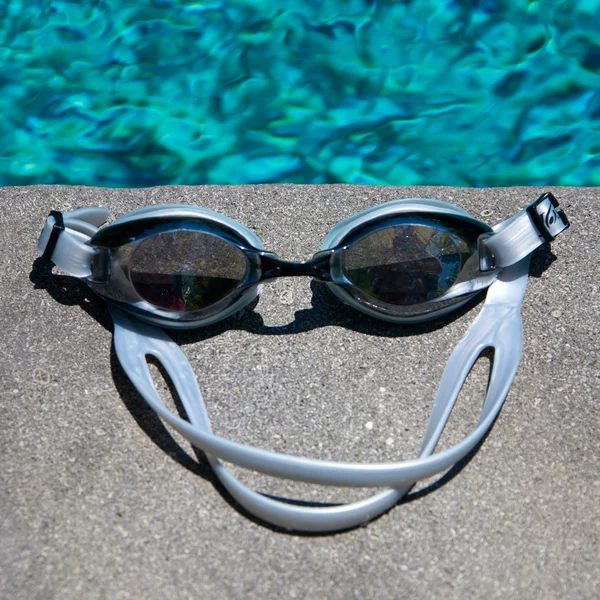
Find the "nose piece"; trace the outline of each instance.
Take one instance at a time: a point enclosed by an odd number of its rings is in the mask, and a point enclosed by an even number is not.
[[[324,282],[331,281],[331,257],[333,253],[333,249],[330,249],[316,253],[311,260],[297,262],[281,260],[275,253],[264,251],[259,252],[261,268],[261,281],[282,277],[308,276]]]

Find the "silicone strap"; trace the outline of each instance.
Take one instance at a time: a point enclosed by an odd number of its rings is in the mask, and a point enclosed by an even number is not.
[[[564,213],[556,209],[558,203],[551,194],[546,194],[524,210],[520,211],[517,215],[495,226],[492,233],[483,237],[483,248],[486,254],[482,258],[492,263],[494,268],[502,268],[513,264],[530,254],[547,240],[551,240],[568,227],[569,223]]]
[[[101,225],[108,219],[109,214],[107,210],[99,207],[91,207],[71,211],[63,214],[63,221],[65,229],[59,233],[53,251],[49,257],[52,262],[67,274],[80,278],[90,277],[91,273],[91,263],[95,252],[89,245],[89,241],[98,230]],[[37,247],[38,252],[44,254],[57,222],[54,216],[49,216],[43,229]]]
[[[115,349],[121,365],[138,391],[162,419],[196,446],[206,452],[208,460],[225,487],[242,506],[263,520],[284,528],[307,531],[332,531],[359,525],[386,511],[405,495],[415,482],[449,468],[471,451],[483,437],[497,416],[516,373],[522,351],[522,330],[520,308],[527,280],[529,259],[525,258],[516,265],[504,270],[497,281],[490,287],[483,309],[453,352],[445,369],[418,458],[404,462],[375,464],[341,463],[296,457],[262,450],[233,442],[212,433],[205,406],[189,363],[180,349],[164,331],[131,318],[116,308],[110,308],[115,324]],[[220,459],[273,476],[326,485],[364,487],[394,486],[393,488],[356,503],[331,507],[303,507],[280,502],[253,491],[233,477],[225,468]],[[432,454],[445,426],[459,393],[470,370],[482,351],[487,348],[494,348],[494,360],[486,397],[477,427],[461,442],[437,454]],[[154,387],[146,359],[149,354],[162,363],[171,378],[190,420],[186,421],[168,411]]]

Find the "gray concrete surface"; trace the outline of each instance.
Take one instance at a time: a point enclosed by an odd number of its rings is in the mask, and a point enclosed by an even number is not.
[[[171,202],[195,203],[226,213],[253,228],[269,247],[289,259],[310,257],[333,224],[360,209],[398,197],[436,197],[453,202],[492,224],[510,216],[538,196],[540,189],[379,188],[354,186],[300,186],[296,185],[119,190],[49,186],[0,189],[0,410],[0,597],[5,599],[158,598],[504,598],[535,599],[598,598],[599,521],[600,286],[600,194],[596,189],[554,188],[573,224],[546,252],[536,253],[524,306],[525,345],[523,361],[504,408],[488,438],[468,462],[441,479],[421,485],[399,506],[364,528],[329,536],[300,536],[275,530],[243,514],[216,483],[202,458],[160,424],[126,380],[117,363],[111,345],[110,321],[102,305],[80,283],[50,272],[35,258],[36,237],[49,210],[104,205],[115,217],[143,205]],[[415,455],[445,360],[480,308],[480,304],[443,323],[402,329],[375,322],[343,307],[319,285],[300,278],[266,285],[256,309],[199,333],[176,335],[195,369],[217,432],[236,440],[290,453],[349,460],[392,460]],[[472,373],[442,443],[449,446],[472,427],[485,385],[487,364],[483,358]],[[341,501],[365,496],[365,491],[342,491],[280,482],[238,470],[246,481],[269,493],[315,501]]]

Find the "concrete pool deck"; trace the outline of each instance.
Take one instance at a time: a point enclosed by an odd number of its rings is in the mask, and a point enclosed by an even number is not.
[[[0,447],[0,597],[5,598],[445,598],[597,598],[599,588],[600,452],[600,194],[595,188],[552,188],[573,225],[546,250],[536,252],[523,308],[525,351],[517,376],[495,426],[477,452],[450,474],[417,487],[403,502],[368,526],[333,535],[303,536],[274,530],[240,510],[214,479],[201,454],[164,427],[129,384],[113,353],[109,317],[102,304],[80,282],[55,274],[34,254],[38,236],[48,211],[98,205],[108,208],[113,217],[152,203],[194,203],[222,212],[252,228],[268,247],[288,259],[308,258],[317,251],[324,236],[341,219],[376,203],[403,197],[432,197],[450,201],[492,225],[512,215],[546,191],[536,188],[481,189],[271,185],[109,189],[51,186],[0,189],[0,406],[2,413]],[[302,278],[268,284],[255,308],[199,333],[175,335],[197,374],[215,431],[240,442],[295,454],[338,460],[388,461],[415,456],[439,379],[449,354],[482,306],[479,302],[457,316],[425,326],[389,327],[342,306],[321,286]],[[486,381],[486,359],[477,363],[442,439],[442,448],[456,441],[474,425]],[[341,501],[368,496],[368,491],[337,490],[277,481],[236,469],[256,490],[311,501]]]

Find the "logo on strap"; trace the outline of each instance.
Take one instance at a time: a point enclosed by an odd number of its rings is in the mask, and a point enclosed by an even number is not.
[[[567,218],[563,211],[557,209],[558,203],[551,194],[544,194],[538,201],[529,207],[528,211],[534,222],[539,232],[547,241],[551,241],[569,225]]]
[[[551,204],[548,208],[548,209],[544,218],[544,222],[546,226],[550,229],[556,222],[558,218],[558,215],[555,209]]]
[[[537,207],[538,214],[542,217],[545,226],[549,234],[553,236],[553,237],[559,234],[564,228],[564,224],[555,208],[548,199]]]

